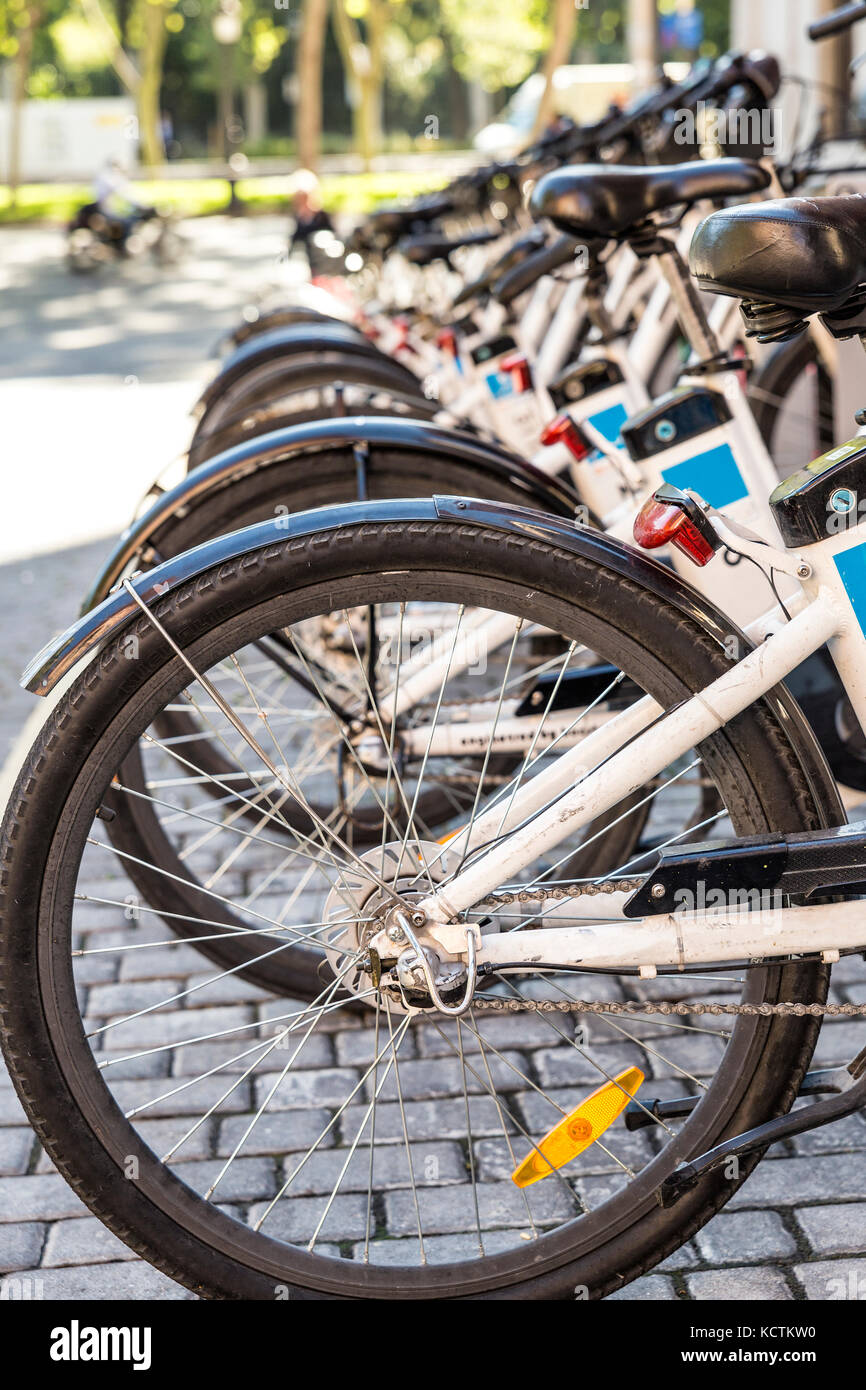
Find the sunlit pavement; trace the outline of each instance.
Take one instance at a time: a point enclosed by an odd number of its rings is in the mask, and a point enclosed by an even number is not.
[[[81,594],[148,483],[188,441],[188,410],[214,365],[209,353],[245,303],[274,280],[297,273],[280,262],[285,232],[280,218],[236,221],[215,217],[188,226],[192,252],[183,267],[166,272],[144,264],[125,265],[95,279],[73,280],[62,265],[60,234],[41,230],[0,232],[0,408],[4,438],[3,506],[0,512],[0,762],[19,741],[6,769],[7,781],[21,748],[21,727],[39,716],[40,703],[17,688],[17,674],[38,646],[73,619]],[[833,1300],[866,1297],[866,1260],[858,1258],[866,1233],[866,1121],[855,1116],[771,1151],[731,1204],[666,1264],[614,1297],[653,1299]],[[30,1129],[5,1072],[0,1067],[0,1274],[10,1272],[0,1296],[60,1298],[189,1298],[190,1294],[137,1259],[90,1214],[53,1168]],[[846,1062],[857,1048],[862,1025],[840,1022],[823,1028],[815,1066]],[[853,958],[834,970],[834,999],[866,1003],[866,965]],[[437,1135],[446,1136],[449,1097],[426,1102]],[[510,1043],[533,1058],[540,1041],[522,1021]],[[251,1008],[248,988],[238,979],[232,1007]]]

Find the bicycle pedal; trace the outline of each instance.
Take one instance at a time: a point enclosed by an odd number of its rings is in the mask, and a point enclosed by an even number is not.
[[[633,1098],[644,1079],[644,1074],[638,1067],[630,1067],[596,1090],[543,1137],[536,1147],[512,1173],[512,1181],[519,1187],[523,1188],[549,1175],[571,1161],[597,1140],[614,1122]]]

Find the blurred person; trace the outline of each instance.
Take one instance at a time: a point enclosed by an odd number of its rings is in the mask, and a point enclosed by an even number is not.
[[[94,200],[80,209],[70,228],[87,227],[108,237],[120,254],[126,254],[129,236],[137,223],[154,215],[155,209],[142,204],[132,192],[127,171],[119,158],[113,156],[108,159],[98,172],[94,181]]]
[[[334,271],[333,258],[321,249],[321,244],[337,237],[330,215],[322,208],[319,180],[311,170],[299,170],[293,179],[292,212],[295,224],[287,247],[290,256],[298,245],[303,247],[307,260],[311,278]]]

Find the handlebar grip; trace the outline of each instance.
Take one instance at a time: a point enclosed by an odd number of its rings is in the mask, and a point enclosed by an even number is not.
[[[862,19],[866,19],[866,0],[854,0],[854,2],[843,5],[822,18],[812,22],[807,29],[808,38],[814,42],[842,32],[855,23]]]

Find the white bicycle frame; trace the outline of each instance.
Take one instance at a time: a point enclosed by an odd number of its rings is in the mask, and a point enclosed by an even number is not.
[[[558,903],[541,913],[564,923],[553,928],[485,932],[458,919],[573,834],[649,782],[746,709],[826,643],[859,721],[866,724],[866,527],[836,535],[796,551],[753,546],[766,565],[801,578],[802,590],[790,620],[780,624],[778,611],[767,615],[764,626],[770,635],[710,685],[667,714],[648,696],[607,720],[517,791],[506,804],[485,809],[440,851],[455,875],[416,905],[426,918],[424,934],[450,954],[466,954],[466,932],[473,933],[479,964],[539,963],[619,970],[628,965],[651,977],[659,967],[686,968],[718,962],[773,959],[801,953],[819,953],[828,962],[866,942],[862,903],[685,912],[629,920],[624,917],[625,893],[611,892]],[[461,868],[468,852],[496,836],[495,845]],[[723,517],[713,518],[722,539],[732,539]]]

